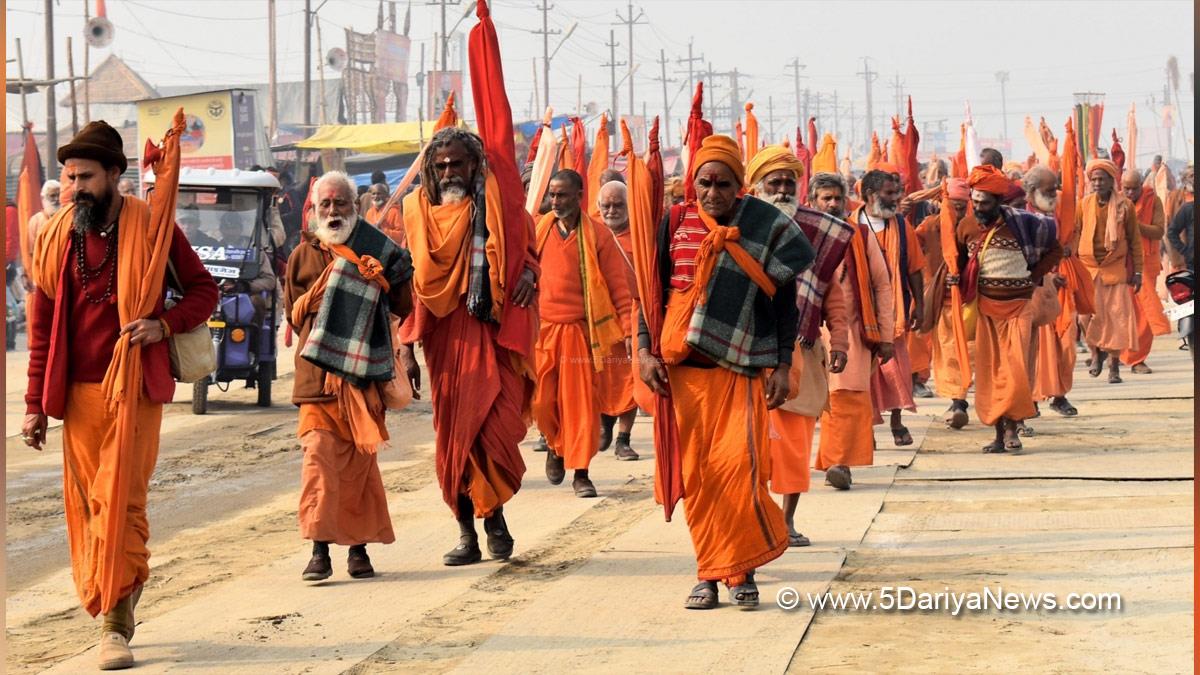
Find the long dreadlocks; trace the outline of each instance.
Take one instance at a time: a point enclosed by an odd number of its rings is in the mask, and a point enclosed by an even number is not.
[[[447,127],[434,134],[425,150],[424,161],[420,174],[421,183],[433,204],[441,204],[441,193],[436,170],[434,166],[433,159],[438,150],[456,143],[461,144],[476,163],[476,179],[483,175],[486,163],[481,137],[465,129],[458,127]],[[473,189],[475,185],[468,185],[468,189]]]

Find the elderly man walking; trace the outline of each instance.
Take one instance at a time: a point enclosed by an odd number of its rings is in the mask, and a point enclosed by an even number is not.
[[[379,446],[389,438],[384,422],[386,409],[404,404],[388,394],[397,379],[407,387],[406,374],[397,373],[390,314],[402,318],[411,310],[410,282],[412,271],[410,254],[358,216],[353,182],[343,173],[331,170],[315,182],[311,234],[289,256],[285,292],[288,320],[298,336],[292,401],[299,407],[298,435],[303,453],[298,517],[302,537],[313,541],[312,557],[301,575],[305,581],[319,581],[332,576],[329,544],[348,546],[347,573],[354,579],[375,575],[365,546],[370,543],[392,544],[394,536],[376,455]]]
[[[30,322],[30,349],[23,440],[39,451],[46,439],[47,416],[63,419],[64,506],[73,580],[83,608],[91,615],[103,614],[98,663],[102,670],[128,668],[134,664],[128,644],[134,633],[134,610],[149,572],[147,494],[158,453],[163,404],[172,400],[176,386],[170,368],[167,337],[202,325],[217,304],[217,286],[173,221],[179,157],[178,136],[184,125],[181,111],[164,145],[164,157],[153,164],[159,179],[150,203],[118,192],[118,179],[128,166],[119,133],[103,121],[91,122],[56,154],[64,169],[63,193],[70,202],[43,226],[33,249],[34,310]],[[183,295],[170,310],[163,305],[168,284]]]
[[[1162,270],[1161,257],[1161,246],[1166,230],[1166,222],[1163,204],[1152,188],[1144,185],[1136,170],[1127,170],[1122,178],[1122,195],[1133,204],[1140,234],[1140,244],[1143,254],[1143,281],[1135,296],[1135,312],[1139,339],[1133,348],[1121,351],[1121,359],[1135,374],[1149,374],[1153,371],[1146,363],[1155,336],[1169,334],[1172,330],[1157,291],[1157,279]]]
[[[691,169],[697,200],[671,208],[658,229],[656,251],[663,299],[658,306],[642,305],[643,316],[655,311],[662,320],[660,361],[652,355],[650,332],[643,320],[639,330],[639,363],[641,379],[660,396],[671,396],[677,427],[684,507],[695,551],[699,583],[690,592],[684,606],[690,609],[712,609],[718,605],[717,581],[727,584],[733,604],[752,607],[760,602],[754,571],[782,554],[789,544],[786,522],[767,491],[769,456],[768,410],[779,407],[789,396],[789,373],[797,331],[796,277],[813,262],[813,250],[800,230],[782,211],[754,197],[739,197],[746,175],[737,142],[726,136],[708,136],[695,153]]]

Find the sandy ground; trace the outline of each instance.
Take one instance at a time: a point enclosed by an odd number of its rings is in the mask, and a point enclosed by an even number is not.
[[[341,548],[334,551],[335,575],[319,585],[299,581],[309,548],[296,534],[298,455],[286,355],[272,409],[254,408],[252,390],[213,391],[209,416],[191,416],[188,388],[166,410],[161,453],[151,491],[152,567],[133,646],[142,672],[242,673],[647,671],[716,672],[984,670],[1178,672],[1192,666],[1193,477],[1193,369],[1174,338],[1162,337],[1150,361],[1157,372],[1111,386],[1087,377],[1081,362],[1073,400],[1082,412],[1078,418],[1041,417],[1021,456],[984,456],[977,450],[989,436],[976,422],[956,433],[936,422],[947,401],[927,398],[907,420],[917,444],[895,449],[885,427],[877,427],[876,467],[855,469],[853,490],[836,493],[814,472],[813,491],[802,498],[798,524],[815,545],[790,551],[758,573],[764,603],[757,611],[739,611],[725,603],[714,612],[687,612],[681,604],[694,580],[694,562],[682,511],[668,524],[654,503],[649,419],[640,417],[633,431],[639,462],[618,462],[605,452],[592,465],[601,498],[583,501],[543,480],[543,455],[532,451],[533,432],[524,444],[527,482],[506,511],[517,545],[513,560],[449,569],[439,562],[458,534],[435,482],[429,403],[420,401],[389,420],[392,446],[379,455],[398,542],[370,548],[378,577],[357,582],[345,575]],[[61,503],[61,450],[56,430],[45,453],[32,453],[18,442],[24,352],[8,353],[6,429],[8,595],[6,600],[9,673],[93,671],[97,623],[77,608],[66,553]],[[910,586],[916,591],[969,593],[986,587],[1024,593],[1119,592],[1124,604],[1120,612],[922,612],[781,610],[775,593],[875,592],[882,586]]]

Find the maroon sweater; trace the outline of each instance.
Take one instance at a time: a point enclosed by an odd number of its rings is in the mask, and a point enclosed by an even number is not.
[[[56,415],[60,412],[43,400],[47,377],[56,388],[74,382],[98,383],[103,381],[120,331],[118,312],[115,301],[98,304],[89,303],[84,295],[78,271],[75,246],[68,246],[62,282],[65,318],[66,357],[56,361],[56,367],[66,367],[66,373],[48,373],[48,363],[53,337],[55,301],[38,288],[29,319],[29,350],[28,385],[26,395],[27,413]],[[170,310],[163,311],[163,298],[158,299],[151,317],[163,319],[173,334],[192,329],[205,321],[216,307],[219,295],[216,284],[188,243],[182,231],[176,225],[172,238],[170,257],[179,277],[184,297]],[[144,393],[151,402],[167,403],[174,397],[175,383],[170,373],[168,342],[164,341],[144,346],[143,363]],[[107,240],[90,231],[86,238],[86,262],[90,268],[103,260]],[[97,299],[104,293],[111,269],[111,262],[88,287],[88,294]],[[168,270],[165,285],[175,285]],[[63,345],[55,345],[56,352],[63,350]]]

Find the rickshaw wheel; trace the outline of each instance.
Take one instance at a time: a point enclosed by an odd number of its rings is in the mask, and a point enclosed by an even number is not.
[[[207,410],[207,405],[208,391],[210,380],[210,376],[206,376],[193,384],[192,409],[193,414],[200,415],[206,414]]]

